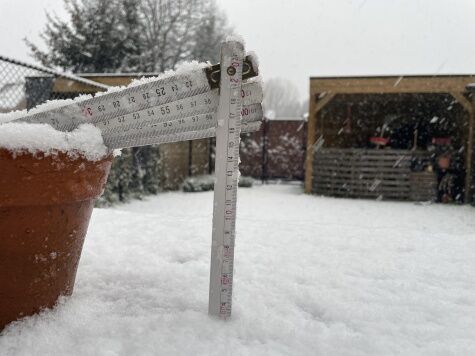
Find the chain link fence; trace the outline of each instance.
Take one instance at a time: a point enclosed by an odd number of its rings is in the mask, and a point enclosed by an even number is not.
[[[48,100],[72,98],[80,93],[67,93],[59,92],[54,90],[55,82],[55,78],[65,78],[72,81],[95,87],[98,90],[103,90],[108,87],[96,82],[72,75],[66,73],[62,73],[49,68],[33,65],[0,55],[0,113],[4,113],[16,110],[30,109]]]

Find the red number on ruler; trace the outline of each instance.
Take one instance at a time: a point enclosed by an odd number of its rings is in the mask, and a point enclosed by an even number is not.
[[[82,111],[84,116],[87,117],[91,117],[93,115],[92,108],[90,107],[86,107],[88,108],[83,108]]]

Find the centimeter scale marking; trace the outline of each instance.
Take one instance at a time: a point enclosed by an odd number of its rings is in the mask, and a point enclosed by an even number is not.
[[[92,119],[90,122],[101,128],[101,131],[106,134],[111,134],[132,128],[136,128],[159,123],[175,121],[184,117],[189,117],[197,115],[215,112],[217,109],[219,97],[218,89],[211,91],[168,103],[168,104],[137,111],[123,115],[118,115],[110,119]],[[260,84],[256,82],[244,85],[241,94],[243,101],[243,105],[249,106],[257,103],[261,104],[263,97],[262,88]]]
[[[236,212],[237,188],[239,169],[239,149],[241,126],[241,91],[242,81],[241,76],[244,51],[243,45],[238,42],[227,42],[222,45],[221,60],[221,76],[218,112],[218,125],[216,129],[216,164],[215,168],[216,180],[214,188],[214,204],[210,277],[209,300],[209,314],[225,319],[231,316],[233,277],[234,251]]]
[[[209,129],[217,126],[218,121],[216,116],[219,94],[214,90],[209,93],[202,94],[174,102],[168,105],[149,109],[110,119],[99,121],[96,125],[102,132],[105,144],[111,148],[121,148],[122,142],[185,132]],[[246,84],[241,93],[245,105],[242,109],[243,123],[261,121],[263,116],[261,103],[262,99],[262,89],[259,83]]]

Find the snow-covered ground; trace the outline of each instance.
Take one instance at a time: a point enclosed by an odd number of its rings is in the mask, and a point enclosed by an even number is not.
[[[299,185],[271,185],[239,190],[233,319],[225,322],[209,319],[207,309],[212,206],[212,193],[164,193],[150,199],[109,209],[98,209],[94,212],[78,272],[75,294],[53,310],[17,323],[7,328],[0,337],[0,355],[330,355],[444,355],[475,355],[475,208],[467,207],[336,199],[303,195]]]

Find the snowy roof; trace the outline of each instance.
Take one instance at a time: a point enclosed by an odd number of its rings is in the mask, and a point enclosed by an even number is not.
[[[475,82],[475,74],[451,74],[403,75],[398,75],[342,76],[330,77],[332,76],[314,77],[310,78],[311,93],[315,94],[329,92],[334,95],[339,94],[387,94],[410,93],[457,93],[462,93],[466,92],[468,86]]]
[[[439,74],[427,73],[425,74],[372,74],[364,75],[366,74],[348,75],[323,75],[311,76],[310,79],[346,79],[377,78],[387,78],[400,77],[426,78],[449,77],[475,77],[475,73],[471,73],[467,74],[468,73],[448,74]]]

